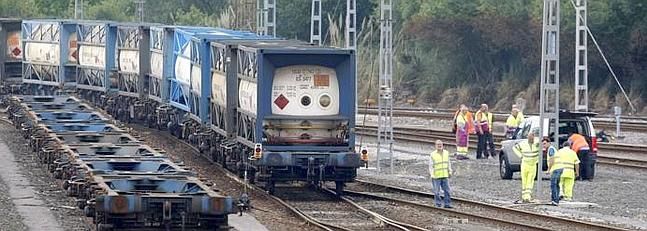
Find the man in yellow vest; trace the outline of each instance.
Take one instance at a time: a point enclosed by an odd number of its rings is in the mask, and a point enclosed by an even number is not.
[[[522,112],[519,109],[517,105],[512,105],[512,110],[510,116],[507,118],[506,123],[506,136],[507,138],[511,138],[524,120],[524,116]]]
[[[493,118],[492,113],[489,112],[488,104],[482,104],[480,110],[476,112],[475,119],[476,126],[475,127],[478,138],[477,150],[476,154],[476,158],[479,159],[485,158],[486,159],[490,156],[494,157],[496,155],[495,148],[493,141],[492,131],[493,123]]]
[[[580,161],[577,156],[577,153],[570,148],[572,142],[568,141],[564,143],[562,148],[551,158],[549,163],[551,175],[551,205],[558,205],[560,200],[560,186],[562,186],[563,184],[564,200],[568,201],[572,200],[572,195],[575,179],[579,174],[579,165]]]
[[[534,138],[536,137],[535,130],[528,133],[527,141],[526,139],[518,143],[514,146],[513,150],[516,155],[520,157],[521,161],[521,170],[522,192],[522,201],[525,203],[531,202],[532,198],[532,192],[534,185],[534,181],[536,176],[538,159],[541,149],[539,145],[539,140]]]
[[[444,208],[453,208],[450,204],[451,200],[449,182],[448,184],[448,179],[451,175],[451,163],[449,159],[449,152],[446,150],[444,150],[444,146],[442,140],[437,140],[435,143],[436,150],[433,151],[430,156],[429,168],[429,172],[431,176],[433,185],[434,199],[435,204],[437,207],[441,207],[441,188],[444,192]]]

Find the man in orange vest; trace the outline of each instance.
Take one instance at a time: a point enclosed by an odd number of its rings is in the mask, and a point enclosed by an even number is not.
[[[475,128],[478,139],[478,143],[476,155],[476,158],[479,159],[485,158],[486,159],[490,156],[494,157],[496,153],[492,135],[493,117],[492,113],[489,112],[488,104],[482,104],[480,110],[476,112],[475,124]]]
[[[580,168],[581,172],[580,175],[580,179],[585,180],[590,180],[592,173],[593,169],[590,163],[589,145],[585,137],[580,134],[574,132],[569,135],[568,141],[571,145],[570,148],[577,153],[578,159],[580,159]]]

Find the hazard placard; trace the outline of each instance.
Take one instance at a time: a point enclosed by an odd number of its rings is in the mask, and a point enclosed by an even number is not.
[[[289,102],[289,100],[282,94],[281,94],[274,100],[274,104],[276,105],[282,110],[286,107]]]

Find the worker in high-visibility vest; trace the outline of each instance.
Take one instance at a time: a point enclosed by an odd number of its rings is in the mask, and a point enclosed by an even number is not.
[[[523,140],[515,145],[513,149],[514,153],[521,159],[521,170],[522,192],[522,200],[525,204],[532,201],[532,191],[534,186],[534,182],[537,172],[537,168],[538,158],[540,153],[539,140],[534,138],[536,137],[535,131],[529,132],[526,140]]]
[[[467,113],[467,108],[465,105],[461,105],[460,112],[456,116],[456,139],[457,159],[461,160],[465,159],[469,159],[467,156],[468,152],[469,132],[469,121]]]
[[[512,108],[511,113],[508,117],[506,121],[506,137],[508,138],[512,138],[512,137],[516,132],[519,128],[524,120],[524,116],[522,112],[519,109],[517,105],[513,105]]]
[[[577,133],[573,133],[569,135],[568,140],[571,144],[570,148],[577,153],[579,160],[581,160],[580,166],[581,174],[580,176],[582,180],[588,180],[592,179],[592,175],[593,167],[590,163],[591,162],[589,152],[589,145],[586,139],[583,135]]]
[[[482,104],[480,110],[476,112],[475,117],[476,128],[475,128],[478,139],[478,143],[477,147],[476,156],[477,159],[485,158],[486,159],[490,156],[494,157],[496,154],[495,150],[495,146],[493,142],[492,130],[493,124],[493,118],[492,113],[489,112],[488,104]]]
[[[442,140],[437,140],[435,143],[436,150],[433,151],[430,156],[429,168],[429,172],[432,179],[435,205],[438,207],[441,207],[441,189],[444,193],[443,197],[444,201],[444,208],[452,208],[451,203],[450,187],[449,186],[448,179],[451,175],[452,169],[448,151],[444,150],[444,146]]]
[[[542,140],[543,150],[544,153],[546,157],[547,157],[545,161],[546,161],[548,169],[545,173],[550,174],[551,164],[552,166],[551,160],[557,152],[558,150],[551,143],[551,142],[550,138],[546,137],[545,136]],[[563,190],[563,182],[559,182],[559,189]],[[561,191],[560,191],[560,195],[563,195],[563,191]]]
[[[549,163],[551,175],[551,204],[558,205],[560,200],[560,187],[563,191],[563,197],[566,202],[572,200],[575,178],[579,175],[579,160],[576,153],[570,148],[571,144],[568,140],[558,152],[550,159]]]

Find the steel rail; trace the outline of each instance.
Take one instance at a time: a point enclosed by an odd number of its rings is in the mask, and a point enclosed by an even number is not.
[[[518,209],[498,205],[462,198],[452,197],[452,200],[457,202],[479,207],[500,211],[506,213],[515,214],[528,217],[545,219],[546,221],[577,225],[587,229],[588,230],[628,230],[626,228],[597,223],[554,216]],[[376,187],[400,193],[418,196],[425,198],[433,199],[434,195],[430,193],[396,186],[372,182],[359,179],[355,179],[356,183],[372,187]],[[487,215],[465,213],[464,216],[470,216],[493,220],[498,222],[507,223],[514,225],[527,225],[516,222],[507,221],[497,218],[487,217]],[[363,193],[362,195],[370,196],[385,200],[392,200],[397,202],[410,204],[413,205],[424,206],[419,203],[405,201],[378,195]],[[448,212],[461,212],[454,209],[445,209],[433,207],[433,208]],[[531,228],[535,229],[546,230],[546,228],[532,226]],[[358,192],[348,191],[348,193],[360,193]]]
[[[416,107],[394,107],[393,110],[404,111],[408,111],[431,112],[455,113],[456,109],[454,109],[432,108]],[[647,116],[639,116],[621,115],[621,119],[638,120],[645,120],[647,123]],[[615,119],[615,115],[611,114],[598,114],[602,117],[597,118],[610,119]],[[377,110],[377,107],[367,107],[364,105],[360,105],[357,109],[364,110]],[[509,112],[499,111],[492,111],[496,115],[502,115],[506,116],[509,115]],[[534,113],[529,113],[524,115],[530,115],[535,116],[539,114]]]
[[[405,109],[399,110],[393,109],[393,116],[405,117],[409,117],[441,119],[451,120],[454,114],[453,112],[438,110],[432,110],[428,111],[424,110],[415,110]],[[621,121],[621,128],[627,131],[643,132],[647,132],[647,122],[643,122]],[[604,128],[604,130],[615,130],[616,126],[615,121],[607,121],[603,119],[612,119],[610,118],[604,118],[602,119],[592,119],[594,126],[598,128]],[[494,113],[495,122],[504,122],[508,115],[509,114],[504,114]],[[364,113],[373,115],[377,114],[377,110],[371,109],[358,109],[358,114],[364,114]],[[638,120],[643,120],[641,119],[635,119]]]
[[[449,131],[448,131],[414,128],[408,128],[396,127],[394,130],[394,138],[398,140],[428,144],[432,145],[437,138],[446,142],[455,142],[455,136]],[[647,169],[647,160],[642,160],[619,157],[615,157],[601,154],[597,154],[598,163],[604,164],[641,169]],[[611,152],[627,152],[644,153],[644,150],[647,150],[647,146],[643,145],[606,143],[599,143],[599,149]],[[377,128],[373,126],[356,126],[356,134],[367,136],[376,136]],[[500,141],[504,137],[495,135],[495,145],[499,150],[501,147]],[[476,139],[470,139],[470,148],[476,148]]]
[[[283,206],[299,217],[307,223],[327,231],[333,231],[337,230],[348,231],[353,231],[353,230],[318,220],[286,202],[286,201],[276,196],[270,194],[266,191],[258,186],[248,183],[241,179],[236,175],[225,169],[216,162],[218,172],[219,170],[221,172],[227,177],[244,186],[251,188],[275,201]],[[377,219],[398,229],[408,231],[426,231],[426,229],[387,218],[360,206],[346,198],[342,197],[340,198],[360,210],[366,214],[370,215]],[[187,142],[177,138],[167,133],[135,124],[129,124],[129,126],[135,127],[141,130],[147,130],[163,136],[168,139],[173,140],[190,149],[196,154],[200,153],[198,149]],[[325,192],[334,194],[334,192],[328,190]]]
[[[327,231],[342,230],[336,227],[334,228],[330,228],[330,225],[325,224],[314,219],[308,215],[298,210],[283,200],[275,196],[271,195],[261,188],[255,185],[250,184],[241,179],[236,175],[225,169],[216,162],[216,169],[232,180],[246,187],[248,187],[268,197],[287,208],[289,210],[294,214],[299,217],[307,223]],[[166,132],[153,129],[136,124],[129,124],[129,126],[134,127],[140,130],[144,130],[150,132],[155,132],[155,134],[160,135],[167,139],[172,140],[179,143],[183,146],[192,150],[194,154],[199,156],[200,151],[195,147],[187,142],[171,135]]]

